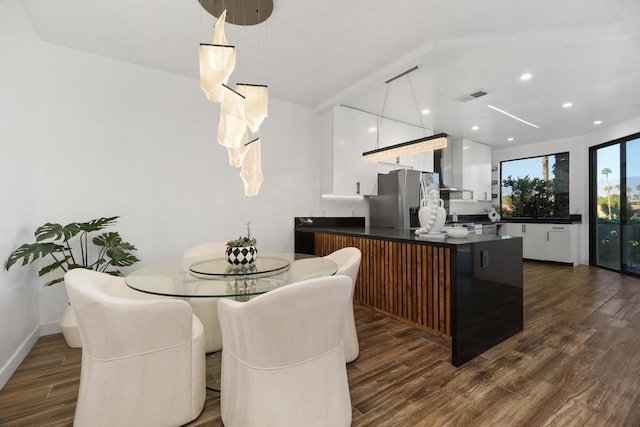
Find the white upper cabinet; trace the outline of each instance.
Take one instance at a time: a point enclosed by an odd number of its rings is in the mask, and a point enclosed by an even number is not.
[[[492,178],[491,167],[492,156],[491,147],[483,144],[468,140],[463,139],[462,144],[463,144],[462,161],[463,165],[462,172],[462,180],[463,188],[473,191],[473,199],[480,201],[491,201],[492,188],[491,183]]]
[[[418,127],[384,118],[380,123],[377,115],[346,107],[339,106],[333,109],[333,194],[340,195],[377,195],[377,175],[401,168],[411,168],[426,171],[433,171],[433,152],[409,156],[378,163],[364,163],[362,159],[362,153],[368,151],[417,139],[427,136],[431,136],[432,132]],[[380,134],[377,129],[380,124]]]

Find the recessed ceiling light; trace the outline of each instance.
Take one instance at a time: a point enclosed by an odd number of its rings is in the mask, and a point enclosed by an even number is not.
[[[599,125],[602,124],[602,120],[596,120],[592,123],[595,125]]]
[[[513,137],[509,137],[508,139],[507,137],[507,141],[511,142],[512,141],[515,139]]]
[[[376,132],[376,127],[371,127],[367,130],[370,130],[368,131],[372,133]]]
[[[532,78],[532,74],[530,73],[525,73],[520,76],[520,78],[523,82],[524,81],[530,80]]]
[[[566,102],[561,106],[564,108],[569,108],[573,106],[574,105],[570,102]]]
[[[423,115],[428,115],[430,112],[430,110],[428,109],[423,109],[422,112]]]
[[[475,131],[479,129],[479,127],[477,126],[473,126],[472,129],[473,130]]]

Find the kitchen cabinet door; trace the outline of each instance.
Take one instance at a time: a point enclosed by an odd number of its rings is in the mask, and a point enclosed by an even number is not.
[[[545,260],[546,258],[545,252],[546,246],[546,224],[535,224],[527,223],[523,224],[524,228],[523,239],[524,243],[523,256],[524,258],[536,260]]]
[[[379,120],[377,115],[372,114],[351,108],[339,106],[333,109],[333,194],[344,195],[377,195],[377,175],[387,173],[392,170],[399,169],[415,169],[433,172],[433,152],[424,153],[372,163],[364,163],[362,159],[362,153],[368,151],[392,145],[413,140],[432,135],[432,131],[389,119]]]
[[[523,233],[523,224],[517,223],[505,223],[501,229],[500,235],[504,235],[518,237],[522,237]]]
[[[377,195],[377,175],[378,171],[377,164],[366,163],[362,162],[362,152],[375,149],[376,139],[377,117],[361,111],[343,107],[335,107],[333,114],[333,193],[341,195]]]
[[[546,260],[560,262],[573,263],[572,245],[571,238],[571,229],[569,225],[548,225],[546,233]]]
[[[491,185],[492,176],[491,171],[491,147],[486,145],[467,140],[463,140],[463,150],[462,154],[463,164],[463,174],[462,172],[463,187],[473,191],[473,199],[483,201],[491,201],[492,190]]]

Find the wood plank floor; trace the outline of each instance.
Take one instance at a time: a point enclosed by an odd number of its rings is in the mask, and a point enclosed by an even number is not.
[[[526,262],[525,267],[525,330],[458,369],[450,365],[450,354],[447,344],[422,332],[360,306],[355,307],[361,350],[360,357],[348,366],[354,426],[640,426],[640,280],[588,266],[571,267]],[[0,426],[71,426],[78,389],[80,366],[80,350],[67,348],[60,334],[42,337],[0,393]],[[188,426],[221,426],[218,393],[208,392],[204,412]]]

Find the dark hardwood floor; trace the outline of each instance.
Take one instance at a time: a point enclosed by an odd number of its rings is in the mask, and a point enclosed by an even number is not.
[[[525,330],[458,369],[450,365],[450,353],[446,344],[422,332],[360,306],[355,307],[361,352],[357,360],[348,365],[354,426],[640,426],[640,280],[588,266],[571,267],[527,262],[525,266]],[[80,366],[80,350],[67,348],[60,334],[42,337],[0,393],[0,426],[71,426],[78,389]],[[200,417],[188,426],[221,426],[218,393],[208,392],[205,408]]]

